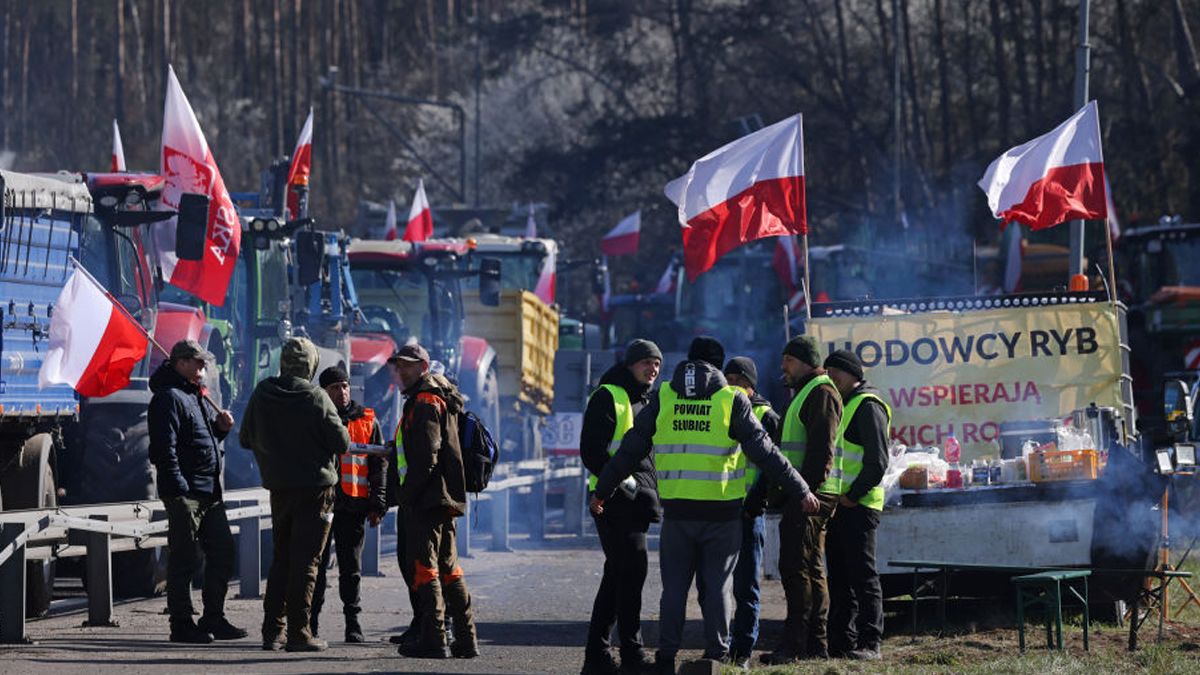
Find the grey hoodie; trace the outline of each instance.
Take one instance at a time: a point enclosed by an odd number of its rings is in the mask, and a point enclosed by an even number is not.
[[[308,339],[295,338],[285,343],[281,353],[281,375],[265,379],[257,385],[248,403],[239,432],[240,443],[254,452],[259,465],[264,487],[268,489],[289,489],[334,486],[338,480],[337,456],[349,450],[349,436],[335,406],[325,391],[311,382],[318,360],[317,350]]]
[[[772,442],[753,413],[751,403],[744,393],[739,392],[734,400],[728,436],[739,443],[747,458],[790,496],[802,499],[810,492],[809,487]],[[604,467],[597,484],[596,495],[603,499],[610,497],[620,482],[632,472],[642,460],[651,454],[660,409],[658,397],[653,397],[635,418],[633,428],[627,432],[617,453]],[[669,385],[682,398],[700,400],[709,398],[728,383],[721,371],[707,362],[689,360],[678,364]],[[663,499],[662,504],[665,517],[677,520],[723,521],[741,518],[742,501],[738,500],[720,501],[703,501],[679,499]]]

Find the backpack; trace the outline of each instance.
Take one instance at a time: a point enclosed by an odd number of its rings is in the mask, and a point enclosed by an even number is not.
[[[464,411],[458,415],[458,423],[466,490],[473,493],[478,493],[486,489],[499,459],[499,447],[482,421],[474,412]]]

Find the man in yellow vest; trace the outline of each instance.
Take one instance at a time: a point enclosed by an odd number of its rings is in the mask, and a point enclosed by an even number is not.
[[[310,626],[313,636],[319,635],[319,613],[323,605],[331,550],[335,546],[339,571],[338,586],[343,606],[345,643],[361,643],[365,641],[358,617],[361,611],[360,592],[362,557],[367,522],[376,528],[386,512],[384,477],[386,473],[386,460],[379,456],[347,453],[339,456],[339,485],[335,492],[332,527],[322,555],[314,595]],[[372,409],[364,407],[351,399],[349,377],[344,368],[333,365],[321,372],[318,381],[336,407],[353,443],[380,445],[384,443],[382,431]]]
[[[594,601],[585,651],[582,675],[609,675],[618,672],[618,665],[609,650],[611,633],[616,624],[620,641],[620,672],[638,673],[649,665],[642,643],[640,615],[644,582],[648,571],[647,534],[650,523],[661,521],[653,461],[645,457],[610,499],[604,513],[593,516],[605,558],[602,578]],[[662,353],[652,341],[636,339],[626,347],[623,361],[612,366],[600,379],[600,385],[591,395],[584,413],[580,439],[580,457],[589,472],[589,488],[594,489],[596,481],[640,411],[649,401],[662,364]]]
[[[743,521],[741,546],[733,577],[733,597],[735,606],[731,626],[730,660],[739,667],[747,667],[759,635],[761,566],[765,541],[765,519],[762,499],[751,499],[749,495],[764,493],[767,482],[752,462],[745,462],[747,492],[745,517]],[[772,408],[770,402],[757,392],[758,380],[756,363],[748,357],[740,356],[729,359],[723,370],[729,385],[739,388],[749,397],[753,414],[761,423],[768,437],[775,441],[778,437],[779,417]]]
[[[820,505],[808,486],[777,449],[754,416],[749,398],[741,391],[728,385],[720,369],[724,362],[724,348],[715,338],[704,336],[694,338],[685,361],[678,365],[671,379],[635,418],[633,426],[624,436],[618,451],[601,472],[590,506],[593,513],[601,513],[621,482],[652,452],[664,516],[660,541],[660,569],[663,589],[660,604],[660,635],[655,667],[660,673],[674,673],[676,656],[681,644],[687,600],[695,575],[700,574],[706,587],[701,606],[704,619],[705,659],[725,661],[728,657],[732,577],[741,545],[742,513],[746,490],[743,454],[771,479],[778,483],[800,509],[815,512]]]
[[[773,652],[762,658],[766,664],[780,665],[804,658],[824,658],[828,656],[827,625],[829,598],[825,570],[825,543],[827,523],[838,503],[838,492],[829,481],[836,445],[837,429],[842,416],[842,403],[834,383],[820,366],[821,361],[817,344],[811,336],[796,336],[784,347],[781,366],[787,385],[796,392],[784,416],[779,444],[784,455],[809,485],[817,485],[816,494],[822,508],[815,514],[804,514],[785,509],[780,525],[779,573],[787,604],[787,614],[782,635]]]
[[[831,478],[840,495],[838,507],[829,524],[827,555],[830,587],[829,640],[830,655],[865,660],[879,660],[884,622],[881,587],[875,560],[876,534],[884,504],[884,493],[881,482],[888,465],[888,442],[891,411],[876,389],[866,383],[861,361],[851,351],[839,350],[829,355],[823,365],[835,383],[844,403],[844,412],[838,428],[837,447]]]

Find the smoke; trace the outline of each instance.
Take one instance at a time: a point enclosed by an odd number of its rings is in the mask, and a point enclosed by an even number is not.
[[[0,150],[0,169],[7,170],[11,170],[16,157],[16,152],[9,150]]]

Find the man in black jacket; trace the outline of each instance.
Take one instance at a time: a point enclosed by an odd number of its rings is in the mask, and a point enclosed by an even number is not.
[[[152,375],[149,382],[153,395],[148,410],[149,456],[157,471],[157,486],[168,516],[168,549],[167,596],[171,642],[198,644],[245,637],[248,632],[229,623],[224,614],[224,602],[233,568],[235,550],[221,491],[222,454],[220,443],[233,427],[233,415],[227,410],[217,410],[201,390],[207,366],[213,357],[194,340],[184,340],[174,344],[169,357]],[[202,593],[204,612],[198,624],[192,618],[191,582],[198,564],[197,545],[203,550],[206,560],[205,582]]]
[[[703,336],[693,339],[686,360],[678,365],[672,378],[643,409],[621,441],[620,449],[603,469],[589,506],[593,513],[601,513],[621,483],[652,451],[664,515],[660,545],[660,567],[663,589],[660,607],[660,635],[656,666],[660,673],[674,673],[675,659],[681,643],[688,592],[697,573],[706,580],[702,608],[705,630],[705,659],[722,660],[728,658],[732,576],[740,547],[745,492],[744,468],[728,464],[741,452],[789,495],[789,506],[811,513],[820,506],[806,484],[769,439],[753,412],[747,395],[728,386],[720,367],[724,364],[724,347],[714,338]]]
[[[824,366],[844,401],[844,411],[837,442],[840,449],[834,463],[842,484],[838,505],[829,523],[827,552],[830,599],[828,630],[830,655],[865,660],[879,660],[884,623],[881,586],[875,562],[876,535],[884,500],[881,482],[889,462],[887,446],[891,412],[876,389],[866,383],[862,363],[851,351],[839,350],[827,357]],[[861,463],[855,460],[861,451]]]
[[[648,568],[647,533],[650,523],[661,520],[653,461],[648,457],[642,460],[606,505],[604,513],[593,516],[605,558],[602,579],[595,598],[589,628],[582,675],[615,673],[619,670],[609,650],[611,633],[616,623],[620,639],[621,671],[637,673],[649,664],[642,646],[640,617],[642,592]],[[652,341],[637,339],[628,345],[622,362],[611,367],[601,378],[600,385],[590,397],[584,415],[580,438],[580,456],[590,474],[589,485],[594,488],[596,479],[610,459],[637,413],[647,404],[662,364],[662,353]]]
[[[322,555],[314,593],[310,627],[314,637],[319,636],[319,616],[324,600],[331,549],[336,546],[339,594],[342,601],[345,624],[344,636],[347,643],[362,643],[365,639],[357,616],[361,613],[360,594],[362,555],[366,532],[365,525],[369,522],[371,527],[377,527],[387,509],[384,481],[387,461],[379,455],[346,454],[340,456],[340,485],[335,491],[332,527]],[[384,442],[382,431],[372,409],[366,408],[351,399],[348,373],[341,366],[331,366],[322,371],[318,381],[336,407],[341,420],[347,427],[351,442],[382,446]]]

